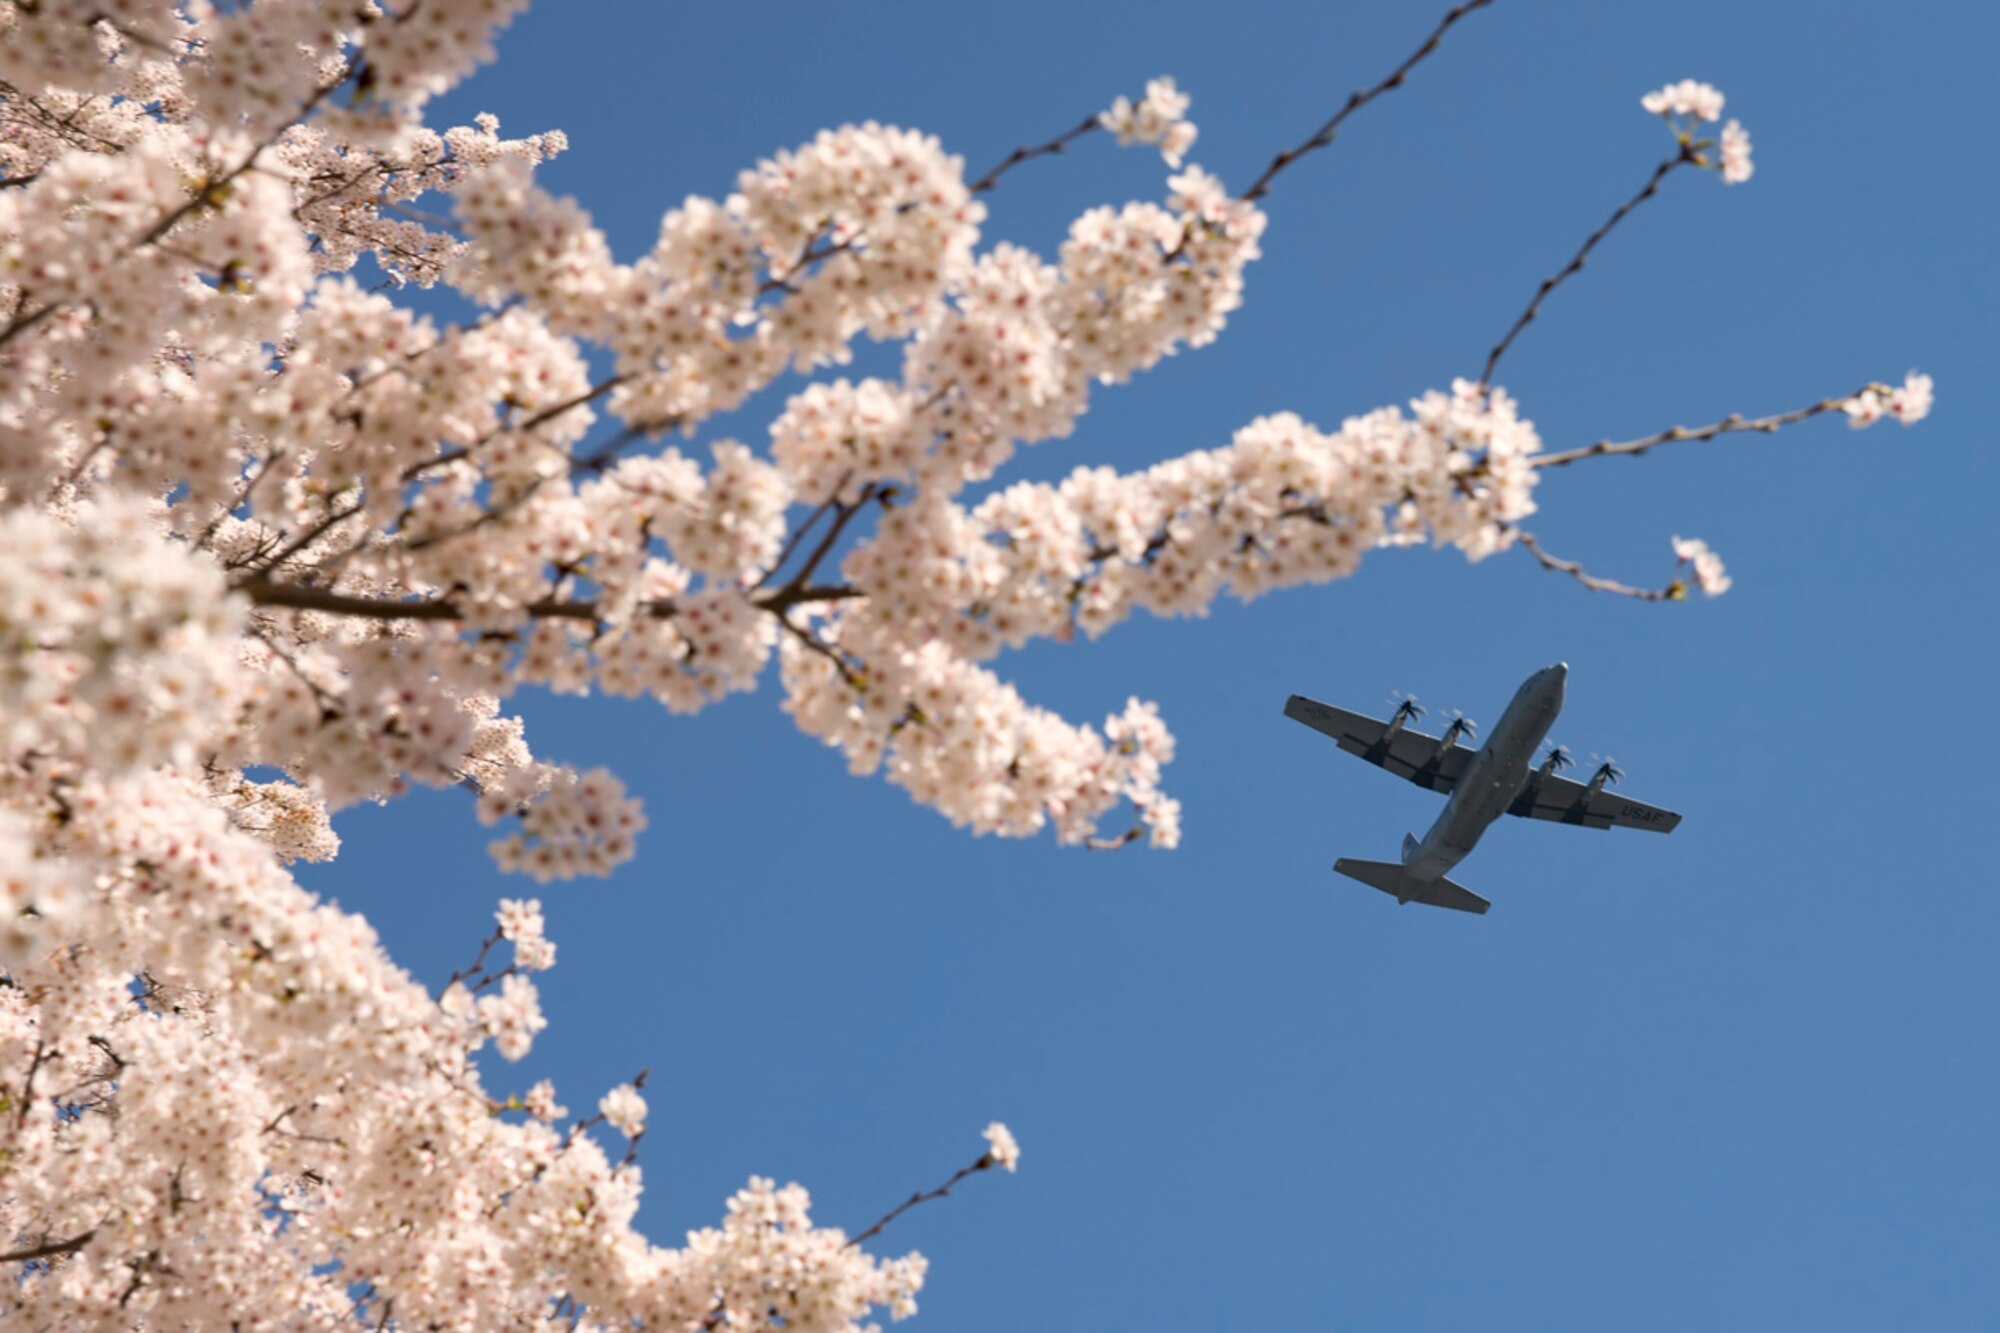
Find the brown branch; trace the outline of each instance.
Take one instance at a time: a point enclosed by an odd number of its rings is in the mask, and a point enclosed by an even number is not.
[[[773,578],[789,560],[805,537],[822,516],[838,506],[837,498],[830,497],[811,511],[803,523],[788,536],[779,553],[763,576],[752,587],[761,588]],[[852,475],[851,471],[834,487],[834,496],[844,489]]]
[[[0,347],[4,345],[15,337],[26,332],[63,307],[65,303],[58,301],[42,305],[29,314],[24,315],[18,314],[4,330],[0,330]]]
[[[1677,578],[1662,589],[1642,589],[1590,574],[1577,562],[1562,559],[1545,551],[1533,535],[1525,531],[1516,531],[1518,541],[1545,569],[1567,574],[1590,590],[1615,594],[1649,602],[1686,600],[1686,584]]]
[[[806,584],[795,586],[789,585],[751,600],[753,605],[764,611],[780,614],[794,606],[843,601],[867,596],[863,589],[843,584]]]
[[[819,565],[837,542],[847,525],[879,493],[876,484],[870,483],[852,504],[837,504],[833,521],[800,570],[776,595],[781,596],[805,588]]]
[[[38,1039],[37,1046],[31,1061],[30,1067],[24,1081],[20,1106],[17,1108],[16,1121],[17,1128],[24,1124],[31,1109],[33,1100],[32,1091],[34,1081],[41,1066],[52,1052],[45,1042]]]
[[[223,507],[203,530],[193,544],[197,548],[206,549],[226,520],[235,512],[247,508],[255,492],[264,480],[286,456],[284,448],[276,448],[260,459],[255,470],[239,491],[234,501]]]
[[[1733,413],[1719,421],[1695,428],[1677,426],[1642,438],[1619,442],[1606,439],[1572,450],[1537,456],[1530,460],[1533,467],[1548,468],[1565,466],[1593,457],[1617,455],[1641,455],[1658,445],[1674,442],[1711,439],[1726,434],[1752,432],[1773,433],[1785,426],[1840,409],[1848,399],[1830,398],[1800,409],[1759,418],[1747,418],[1739,413]]]
[[[1084,845],[1088,851],[1113,851],[1123,848],[1143,835],[1144,829],[1142,822],[1137,822],[1118,835],[1107,837],[1097,837],[1086,839]]]
[[[1410,71],[1437,49],[1448,30],[1473,11],[1486,7],[1492,0],[1468,0],[1449,11],[1425,41],[1388,76],[1372,88],[1354,91],[1343,106],[1309,138],[1297,147],[1279,153],[1265,170],[1240,198],[1244,202],[1253,202],[1267,194],[1273,178],[1298,158],[1332,143],[1339,128],[1348,117],[1375,98],[1402,85]]]
[[[366,507],[365,499],[357,499],[345,508],[331,509],[316,523],[288,544],[263,560],[262,567],[265,572],[275,569],[302,552],[341,523],[362,513]]]
[[[1699,162],[1690,142],[1684,140],[1677,155],[1661,162],[1641,189],[1616,209],[1605,223],[1589,236],[1578,251],[1561,270],[1543,281],[1531,300],[1506,333],[1490,351],[1479,378],[1481,384],[1490,386],[1499,361],[1523,330],[1538,316],[1541,305],[1564,281],[1584,267],[1590,254],[1624,218],[1657,193],[1663,180],[1679,166]]]
[[[1020,164],[1037,157],[1062,153],[1070,142],[1100,127],[1098,115],[1093,113],[1071,129],[1040,145],[1018,147],[997,165],[967,187],[968,194],[975,196],[992,190],[1006,173]],[[810,237],[798,256],[784,269],[784,276],[770,276],[760,284],[759,295],[777,291],[795,291],[791,278],[813,264],[854,249],[866,238],[865,229],[858,229],[840,241],[822,244],[819,232]],[[896,210],[899,214],[917,205],[907,201]]]
[[[346,594],[302,584],[278,581],[259,575],[237,581],[232,587],[260,606],[384,620],[455,621],[465,619],[465,612],[450,598],[404,599]],[[779,613],[798,605],[845,600],[865,595],[862,590],[848,586],[803,584],[776,590],[751,601],[759,609]],[[551,597],[532,602],[525,609],[531,619],[562,619],[596,621],[600,604],[594,600],[565,600]],[[666,619],[678,613],[676,604],[668,598],[640,603],[643,612]]]
[[[989,1151],[971,1164],[959,1170],[941,1185],[927,1192],[918,1190],[884,1215],[862,1232],[847,1241],[845,1248],[855,1248],[879,1234],[901,1214],[923,1203],[948,1196],[953,1187],[975,1173],[989,1169],[997,1163]]]
[[[780,614],[777,619],[781,628],[792,636],[808,649],[828,660],[845,683],[858,693],[865,689],[864,684],[844,657],[810,630],[795,624],[788,616]]]
[[[479,531],[506,518],[529,503],[544,485],[556,478],[544,473],[534,477],[515,495],[462,526],[413,539],[406,543],[405,549],[412,552],[427,550]],[[609,469],[627,447],[650,431],[669,429],[680,421],[677,417],[655,422],[631,424],[594,453],[577,457],[546,441],[537,441],[567,462],[567,475],[573,476],[586,471],[601,473]],[[398,527],[409,516],[407,507],[398,521]]]
[[[970,195],[976,195],[991,191],[1003,175],[1026,161],[1043,156],[1063,153],[1069,143],[1099,128],[1100,122],[1097,113],[1092,113],[1077,125],[1048,141],[1032,147],[1017,147],[1003,160],[967,187]]]
[[[93,1228],[63,1241],[47,1241],[40,1244],[0,1255],[0,1263],[25,1262],[73,1253],[79,1250],[95,1236],[97,1228]]]
[[[233,589],[250,597],[257,605],[382,620],[456,621],[466,615],[453,601],[443,598],[410,600],[352,595],[258,576],[238,581]],[[550,598],[531,603],[527,609],[532,618],[595,620],[595,601],[566,601]]]
[[[435,457],[410,466],[402,474],[403,481],[413,480],[429,471],[462,459],[502,435],[530,431],[561,415],[592,402],[626,381],[629,375],[615,374],[591,386],[581,393],[543,409],[520,423],[503,425],[488,433],[472,444],[455,450],[447,450]]]
[[[821,232],[817,231],[810,237],[800,253],[784,270],[784,276],[769,276],[759,286],[757,294],[761,295],[780,290],[796,294],[798,289],[791,282],[791,277],[814,264],[842,253],[854,250],[865,237],[865,228],[858,228],[845,238],[822,246],[820,242]],[[900,213],[915,205],[906,203],[895,210]]]

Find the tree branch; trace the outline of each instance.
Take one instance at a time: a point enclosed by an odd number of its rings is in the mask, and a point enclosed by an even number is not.
[[[832,665],[845,684],[857,692],[864,690],[864,684],[844,657],[810,630],[795,623],[787,616],[782,614],[777,617],[780,627],[811,651],[827,659]]]
[[[1098,116],[1094,113],[1071,129],[1042,144],[1032,147],[1018,147],[1001,162],[967,187],[969,194],[974,196],[992,190],[1005,173],[1022,163],[1035,157],[1062,153],[1069,143],[1099,127]],[[781,291],[796,292],[791,282],[792,277],[816,263],[854,249],[866,236],[865,229],[858,229],[842,239],[821,244],[823,228],[809,239],[801,252],[784,270],[784,276],[768,276],[759,286],[759,294]],[[916,205],[905,202],[896,211],[901,213]]]
[[[1022,163],[1037,157],[1062,153],[1071,142],[1099,128],[1100,124],[1097,113],[1093,113],[1072,128],[1044,143],[1031,147],[1017,147],[1003,160],[967,187],[970,194],[976,195],[991,191],[1005,174]]]
[[[1803,408],[1759,418],[1747,418],[1735,412],[1717,422],[1694,428],[1677,426],[1642,438],[1619,442],[1600,440],[1590,445],[1562,452],[1537,456],[1530,460],[1534,468],[1562,467],[1593,457],[1617,455],[1641,455],[1658,445],[1674,442],[1712,439],[1725,434],[1750,432],[1773,433],[1785,426],[1840,409],[1852,394],[1845,398],[1829,398]]]
[[[871,482],[852,504],[836,504],[834,520],[798,572],[775,596],[782,596],[803,589],[850,522],[878,493],[878,486]]]
[[[822,516],[839,506],[838,499],[830,497],[812,510],[802,524],[788,536],[779,553],[765,573],[753,587],[761,588],[773,578],[791,558],[805,537]],[[834,489],[835,497],[844,489],[852,475],[851,470]]]
[[[959,1170],[941,1185],[929,1191],[918,1191],[890,1210],[870,1226],[846,1242],[846,1248],[856,1248],[880,1233],[903,1213],[926,1202],[948,1196],[953,1188],[969,1176],[988,1169],[995,1165],[995,1160],[989,1151],[973,1163]]]
[[[260,606],[384,620],[455,621],[465,619],[465,611],[449,598],[401,599],[345,594],[297,583],[282,582],[259,575],[240,580],[231,586]],[[797,605],[844,600],[865,595],[860,589],[842,585],[817,585],[797,583],[750,600],[760,609],[778,613]],[[525,607],[530,619],[567,619],[590,622],[598,619],[599,604],[595,599],[567,600],[552,597],[538,600]],[[642,611],[662,619],[677,614],[677,605],[668,598],[641,603]]]
[[[1685,600],[1686,584],[1677,578],[1662,589],[1642,589],[1590,574],[1577,562],[1562,559],[1544,550],[1532,533],[1516,530],[1517,541],[1546,569],[1567,574],[1590,590],[1615,594],[1649,602]]]
[[[1354,91],[1343,106],[1309,138],[1296,147],[1279,153],[1240,198],[1244,202],[1254,202],[1268,193],[1273,178],[1299,158],[1332,143],[1339,128],[1348,117],[1375,98],[1402,85],[1411,70],[1435,51],[1448,31],[1471,12],[1486,7],[1493,0],[1468,0],[1449,11],[1425,41],[1388,76],[1372,88]]]
[[[73,1253],[79,1250],[95,1236],[98,1228],[94,1228],[62,1241],[47,1241],[41,1244],[6,1253],[0,1255],[0,1263],[25,1262]]]
[[[410,481],[430,471],[468,457],[478,449],[504,434],[530,431],[561,415],[592,402],[627,380],[629,376],[615,373],[579,394],[543,409],[521,422],[502,425],[468,446],[448,450],[405,469],[402,475],[403,480]]]
[[[1679,166],[1698,162],[1691,143],[1684,139],[1677,155],[1661,162],[1641,189],[1616,209],[1607,221],[1588,237],[1579,250],[1561,270],[1543,281],[1531,300],[1506,333],[1490,351],[1479,378],[1480,384],[1490,386],[1497,364],[1522,331],[1538,316],[1541,305],[1564,281],[1584,267],[1591,252],[1636,208],[1656,194],[1665,178]]]

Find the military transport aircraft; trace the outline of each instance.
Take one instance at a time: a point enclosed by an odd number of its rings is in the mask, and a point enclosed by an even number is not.
[[[1623,776],[1611,761],[1603,762],[1586,784],[1562,777],[1556,770],[1573,765],[1567,751],[1554,746],[1539,767],[1529,766],[1563,704],[1568,664],[1560,663],[1536,671],[1522,684],[1482,749],[1458,743],[1474,734],[1474,725],[1457,714],[1441,737],[1410,729],[1406,724],[1425,711],[1406,697],[1386,722],[1292,695],[1284,706],[1286,715],[1334,738],[1340,747],[1427,789],[1450,794],[1444,809],[1422,841],[1406,834],[1400,863],[1339,859],[1333,869],[1397,898],[1479,914],[1487,912],[1491,902],[1443,876],[1474,848],[1487,827],[1504,813],[1602,829],[1616,825],[1668,833],[1680,823],[1681,815],[1605,791]]]

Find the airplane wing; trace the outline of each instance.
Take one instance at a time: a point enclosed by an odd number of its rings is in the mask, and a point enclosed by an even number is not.
[[[1669,833],[1681,822],[1681,815],[1602,789],[1593,791],[1586,785],[1551,773],[1531,775],[1529,782],[1509,808],[1508,814],[1601,829],[1619,826]]]
[[[1299,695],[1289,697],[1284,714],[1335,739],[1340,747],[1420,786],[1439,792],[1450,792],[1477,752],[1461,743],[1445,750],[1439,737],[1404,727],[1391,732],[1388,722],[1343,710]]]

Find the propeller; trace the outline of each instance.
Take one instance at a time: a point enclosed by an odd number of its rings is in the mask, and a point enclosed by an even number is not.
[[[1551,743],[1543,762],[1542,768],[1544,772],[1554,772],[1574,767],[1575,761],[1570,751],[1562,745]]]
[[[1476,723],[1457,710],[1453,711],[1442,742],[1447,747],[1455,743],[1462,736],[1469,739],[1476,739]]]
[[[1624,776],[1623,770],[1616,765],[1615,760],[1606,755],[1593,773],[1593,781],[1601,784],[1618,784]]]
[[[1401,691],[1391,691],[1391,698],[1397,701],[1394,716],[1394,723],[1399,726],[1422,716],[1428,711],[1420,705],[1415,694]]]

